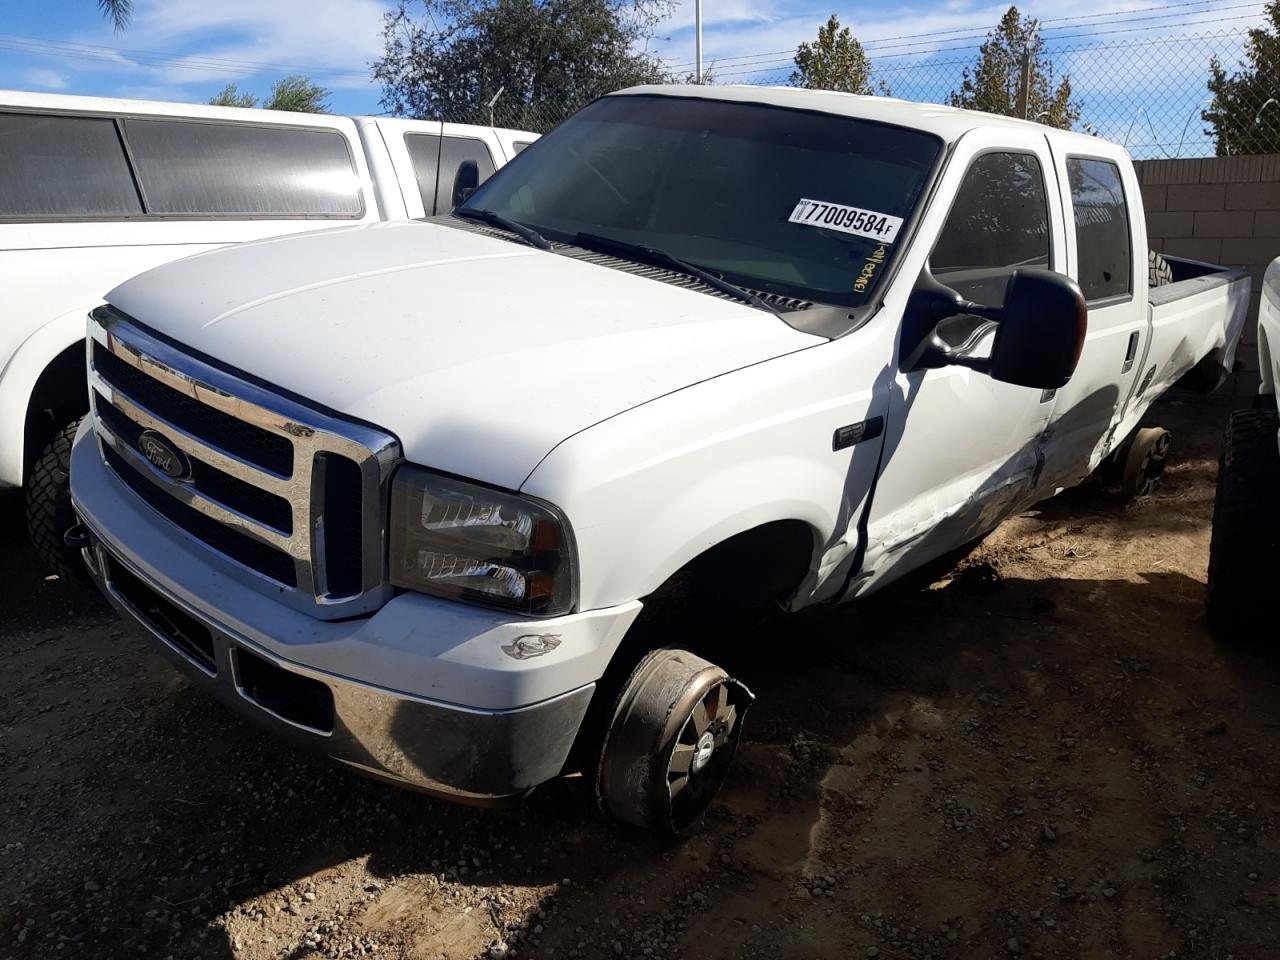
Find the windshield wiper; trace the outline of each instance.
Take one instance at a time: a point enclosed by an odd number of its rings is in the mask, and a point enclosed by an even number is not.
[[[531,245],[546,251],[552,250],[552,244],[541,233],[526,225],[510,219],[491,210],[459,206],[452,211],[453,215],[461,218],[479,221],[515,234]]]
[[[781,319],[781,315],[760,297],[748,290],[726,281],[721,277],[701,267],[658,248],[588,233],[577,233],[574,244],[590,248],[607,248],[622,253],[629,258],[664,267],[693,276],[709,286],[733,298],[775,315]]]

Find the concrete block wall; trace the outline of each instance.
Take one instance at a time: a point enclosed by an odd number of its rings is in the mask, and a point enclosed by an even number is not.
[[[1251,393],[1257,384],[1257,358],[1254,346],[1257,311],[1263,274],[1267,265],[1280,254],[1280,155],[1141,161],[1136,164],[1146,215],[1150,245],[1159,252],[1248,269],[1253,277],[1253,290],[1242,358],[1247,368],[1237,377],[1236,390],[1241,393]]]

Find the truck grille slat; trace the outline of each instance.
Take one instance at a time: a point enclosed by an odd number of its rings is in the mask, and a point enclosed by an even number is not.
[[[384,545],[389,473],[400,457],[396,439],[376,429],[338,419],[173,347],[112,307],[95,310],[90,323],[89,374],[95,428],[104,460],[121,481],[148,505],[275,598],[321,617],[349,616],[375,609],[388,595]]]

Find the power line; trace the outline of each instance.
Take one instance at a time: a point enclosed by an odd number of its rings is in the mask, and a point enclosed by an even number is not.
[[[960,45],[939,47],[923,50],[917,49],[896,53],[878,55],[875,59],[876,63],[896,59],[958,52],[978,49],[982,45],[978,43],[961,43]],[[720,77],[747,76],[760,73],[776,72],[789,66],[794,62],[791,58],[761,61],[747,69],[719,73]],[[1150,26],[1053,36],[1054,41],[1122,34],[1128,34],[1163,28],[1168,24],[1158,24]],[[1225,23],[1255,19],[1252,15],[1189,22],[1185,26]],[[970,38],[954,38],[955,42]],[[1159,41],[1149,40],[1143,43],[1153,43]],[[1241,6],[1255,6],[1249,3]]]
[[[1193,16],[1232,10],[1258,7],[1257,3],[1244,3],[1226,6],[1211,6],[1217,0],[1184,0],[1184,2],[1157,7],[1138,8],[1133,10],[1068,16],[1040,20],[1041,32],[1069,29],[1069,27],[1045,27],[1046,24],[1057,23],[1067,24],[1089,19],[1110,18],[1109,23],[1137,23],[1161,19],[1175,19],[1184,14],[1168,14],[1168,10],[1195,6],[1208,8],[1186,14]],[[889,49],[896,47],[927,46],[930,41],[947,38],[945,42],[985,39],[993,27],[969,27],[939,31],[872,38],[861,41],[863,48]],[[794,49],[763,52],[716,59],[719,64],[736,65],[761,58],[794,56]],[[1125,20],[1135,13],[1147,13],[1154,11],[1163,11],[1150,17],[1135,17]],[[907,44],[890,43],[902,40],[917,40],[917,43]],[[691,64],[682,62],[673,65],[673,69]]]

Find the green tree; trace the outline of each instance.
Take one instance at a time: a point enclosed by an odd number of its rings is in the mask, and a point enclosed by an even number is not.
[[[948,102],[953,106],[1018,117],[1023,89],[1023,57],[1028,58],[1028,72],[1026,117],[1057,128],[1068,129],[1081,117],[1081,103],[1072,99],[1070,77],[1066,74],[1055,87],[1053,66],[1043,48],[1044,42],[1037,32],[1037,21],[1023,20],[1017,8],[1011,6],[980,48],[978,60],[972,69],[965,68],[960,90],[949,94]]]
[[[327,113],[329,109],[328,98],[331,92],[302,75],[291,75],[276,81],[272,86],[270,95],[262,106],[267,109],[313,113]]]
[[[108,20],[112,22],[114,28],[117,33],[122,32],[128,25],[131,19],[133,11],[133,0],[98,0],[99,9]]]
[[[266,109],[314,113],[328,113],[328,98],[331,92],[302,75],[291,75],[275,82],[267,99],[260,104],[257,96],[246,92],[241,94],[236,83],[229,84],[208,102],[214,106],[254,107],[261,106]]]
[[[820,28],[815,43],[800,43],[794,58],[795,68],[789,80],[792,86],[857,94],[890,93],[883,82],[873,89],[871,63],[859,41],[852,35],[849,27],[841,27],[837,16],[833,13],[824,27]]]
[[[373,64],[373,77],[383,85],[382,105],[397,115],[464,122],[495,123],[538,131],[548,129],[596,96],[627,86],[667,79],[660,61],[644,49],[658,23],[671,13],[671,0],[399,0],[398,7],[384,18],[384,55]],[[498,97],[491,115],[489,103]]]
[[[1216,56],[1211,61],[1208,88],[1214,97],[1208,109],[1202,112],[1202,118],[1212,126],[1210,131],[1215,138],[1217,156],[1280,152],[1280,0],[1272,0],[1263,7],[1268,23],[1265,27],[1249,30],[1244,52],[1245,60],[1238,65],[1240,69],[1229,76]]]
[[[252,108],[258,106],[258,98],[252,94],[239,92],[237,83],[229,83],[216,95],[208,101],[210,105]]]

